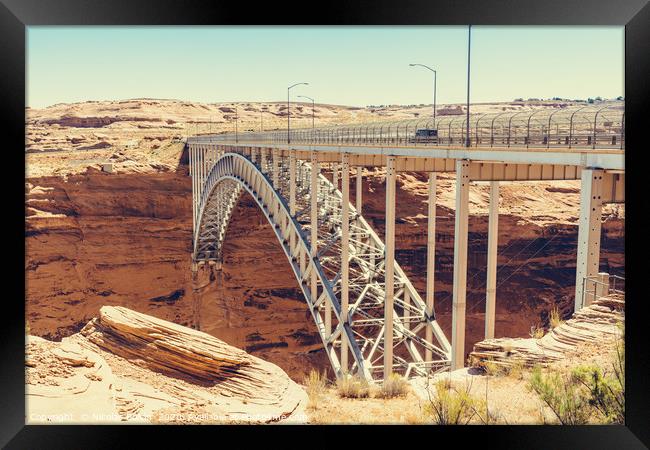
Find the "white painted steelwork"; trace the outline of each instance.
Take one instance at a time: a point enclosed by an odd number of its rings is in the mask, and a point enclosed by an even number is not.
[[[343,195],[322,173],[312,178],[312,167],[317,167],[317,161],[298,160],[279,153],[271,160],[268,150],[263,152],[258,164],[248,158],[258,154],[249,150],[235,153],[218,146],[219,159],[204,167],[201,154],[211,151],[208,145],[190,143],[192,174],[197,173],[196,163],[205,169],[199,183],[201,187],[196,202],[196,225],[193,255],[194,264],[222,260],[222,246],[232,211],[243,191],[248,192],[258,205],[271,225],[303,292],[307,306],[311,312],[333,368],[338,375],[342,374],[341,353],[343,339],[352,359],[349,371],[369,379],[382,379],[384,371],[383,362],[386,353],[393,362],[391,370],[406,376],[417,375],[423,376],[448,369],[451,347],[433,315],[425,314],[426,305],[396,262],[393,267],[394,277],[390,326],[394,334],[394,341],[387,352],[385,344],[385,315],[386,293],[384,255],[386,246],[348,200],[347,213],[342,212]],[[344,312],[341,305],[343,283],[342,270],[342,243],[347,240],[347,294],[348,310]],[[295,163],[295,215],[290,214],[291,165]],[[348,184],[347,193],[349,197],[349,165],[343,157],[343,178]],[[341,220],[348,215],[347,239],[342,239],[345,228]],[[421,355],[428,351],[434,356],[426,362]],[[327,310],[331,311],[331,333],[328,327]],[[277,181],[277,190],[273,186],[274,177]]]

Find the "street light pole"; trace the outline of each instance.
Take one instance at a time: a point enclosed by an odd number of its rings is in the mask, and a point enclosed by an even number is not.
[[[417,66],[423,67],[433,72],[434,76],[433,81],[433,116],[434,126],[435,128],[436,116],[436,93],[437,71],[425,65],[421,64],[410,64],[408,65],[412,67]]]
[[[303,98],[305,98],[311,100],[312,104],[312,131],[314,128],[314,116],[315,118],[314,111],[314,99],[310,97],[301,95],[297,96]]]
[[[287,142],[289,145],[290,141],[290,89],[296,86],[301,85],[307,85],[310,83],[302,82],[300,83],[296,83],[292,85],[287,88]]]
[[[470,147],[470,85],[470,66],[471,44],[471,25],[469,25],[468,32],[468,42],[467,65],[467,111],[466,118],[467,122],[466,131],[466,147]]]

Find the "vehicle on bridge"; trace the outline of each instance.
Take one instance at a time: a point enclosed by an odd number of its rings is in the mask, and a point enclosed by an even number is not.
[[[438,137],[438,129],[417,129],[414,137],[409,140],[410,143],[437,143]]]

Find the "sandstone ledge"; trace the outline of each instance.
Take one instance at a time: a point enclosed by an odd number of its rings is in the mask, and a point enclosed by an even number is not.
[[[77,334],[64,339],[61,343],[30,337],[27,345],[26,378],[27,415],[28,423],[58,422],[75,423],[107,423],[124,421],[134,423],[265,423],[281,421],[303,421],[302,411],[307,399],[304,390],[289,378],[283,370],[209,335],[121,307],[103,306],[99,317],[92,320]]]

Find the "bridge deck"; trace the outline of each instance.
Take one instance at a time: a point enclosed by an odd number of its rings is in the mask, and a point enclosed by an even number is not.
[[[463,159],[474,161],[514,163],[523,164],[541,164],[562,165],[599,168],[607,170],[625,170],[625,151],[617,149],[565,148],[489,147],[424,146],[384,145],[340,144],[293,144],[266,142],[238,142],[227,140],[215,140],[216,136],[190,137],[189,142],[193,143],[225,145],[242,148],[275,148],[285,151],[300,151],[309,152],[313,151],[332,155],[332,161],[340,161],[340,153],[348,153],[354,155],[377,157],[393,156],[414,158]],[[384,165],[386,161],[378,160],[375,164]]]

